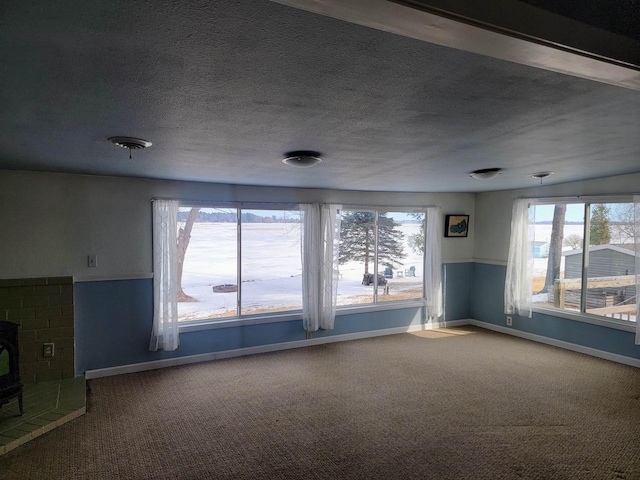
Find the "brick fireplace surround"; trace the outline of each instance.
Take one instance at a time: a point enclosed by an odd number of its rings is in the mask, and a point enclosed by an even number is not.
[[[74,328],[73,283],[72,277],[49,277],[8,280],[0,280],[0,319],[19,324],[19,356],[20,374],[23,385],[46,381],[73,378],[75,374],[74,365]],[[54,343],[54,356],[48,359],[43,356],[44,343]]]
[[[19,325],[18,338],[19,366],[21,381],[24,386],[24,415],[19,415],[17,400],[5,404],[0,410],[0,456],[37,437],[85,413],[86,409],[86,387],[84,377],[75,377],[73,277],[48,277],[0,280],[0,319]],[[45,356],[44,343],[54,343],[53,356]]]

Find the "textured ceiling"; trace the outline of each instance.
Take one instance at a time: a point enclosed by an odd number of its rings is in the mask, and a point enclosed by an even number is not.
[[[130,176],[260,185],[394,191],[480,191],[534,186],[537,182],[528,174],[548,169],[557,173],[544,183],[564,182],[640,171],[640,92],[468,53],[340,21],[268,1],[230,0],[180,2],[112,0],[108,2],[24,1],[4,2],[0,11],[0,168]],[[284,152],[296,149],[319,150],[325,161],[311,170],[288,167],[279,162]],[[108,143],[105,138],[116,135],[138,136],[153,141],[153,147],[132,155]],[[505,173],[492,181],[470,180],[469,171],[490,167],[504,167]]]

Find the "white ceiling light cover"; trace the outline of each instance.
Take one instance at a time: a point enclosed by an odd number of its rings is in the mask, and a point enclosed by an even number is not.
[[[310,167],[322,162],[319,152],[311,151],[293,151],[285,154],[285,158],[282,159],[282,163],[292,166],[299,167]]]

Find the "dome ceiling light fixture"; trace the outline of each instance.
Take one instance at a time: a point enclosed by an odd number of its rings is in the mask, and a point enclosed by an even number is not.
[[[502,173],[504,171],[500,168],[488,168],[486,169],[482,169],[471,172],[469,176],[475,179],[486,180],[494,178]]]
[[[282,159],[282,163],[290,166],[301,167],[311,167],[318,164],[322,162],[321,155],[319,152],[313,151],[302,150],[298,151],[293,151],[286,153],[284,158]]]
[[[147,148],[153,145],[152,143],[146,140],[138,138],[122,136],[116,136],[110,137],[107,140],[116,145],[120,147],[129,149],[129,159],[132,159],[131,150],[135,150]]]
[[[547,171],[543,172],[539,172],[529,175],[533,178],[539,179],[541,184],[543,183],[543,179],[548,177],[554,174],[554,172],[552,171]]]

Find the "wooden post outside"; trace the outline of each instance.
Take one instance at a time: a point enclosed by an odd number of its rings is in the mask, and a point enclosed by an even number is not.
[[[566,308],[565,307],[565,283],[558,279],[554,281],[554,307],[562,309]]]

